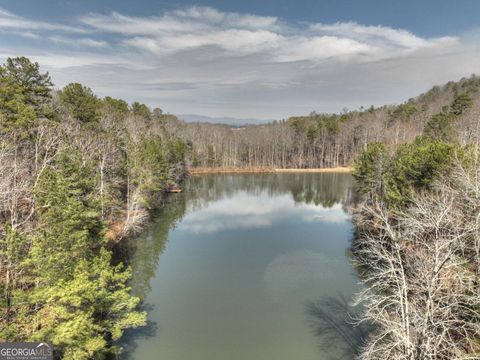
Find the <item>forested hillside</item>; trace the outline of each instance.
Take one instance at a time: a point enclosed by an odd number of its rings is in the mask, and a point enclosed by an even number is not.
[[[112,266],[111,243],[137,229],[147,219],[148,211],[161,205],[165,190],[180,183],[184,176],[185,143],[170,133],[166,124],[172,118],[157,109],[151,111],[140,102],[129,105],[124,101],[108,97],[100,99],[88,88],[77,83],[70,84],[59,91],[54,91],[49,75],[42,72],[38,65],[23,57],[8,60],[0,70],[0,341],[49,341],[53,343],[59,357],[66,359],[89,359],[120,351],[113,344],[126,328],[139,326],[145,323],[145,314],[136,310],[139,299],[131,296],[128,284],[130,270],[120,265]]]
[[[480,149],[479,117],[471,110],[478,105],[471,99],[477,95],[473,90],[455,94],[450,106],[436,106],[439,111],[427,120],[423,133],[410,142],[393,147],[380,142],[373,143],[356,159],[354,173],[359,191],[364,195],[365,201],[355,213],[356,236],[353,243],[352,253],[365,288],[357,300],[364,310],[360,319],[361,323],[370,325],[371,331],[359,352],[359,359],[476,359],[480,358],[480,243]],[[446,96],[448,89],[470,89],[470,84],[478,84],[472,80],[452,84],[435,94]],[[432,92],[421,97],[419,101],[432,98]],[[447,96],[444,101],[452,101]]]
[[[312,114],[266,124],[233,128],[226,125],[181,122],[174,116],[136,102],[132,104],[111,97],[99,98],[88,88],[77,82],[55,91],[50,77],[28,58],[7,59],[0,72],[0,340],[16,341],[33,340],[53,342],[59,357],[67,359],[90,359],[120,352],[114,345],[126,328],[144,325],[147,315],[137,309],[139,299],[132,296],[128,284],[130,269],[112,263],[111,244],[139,230],[151,211],[160,206],[168,190],[179,185],[185,177],[186,167],[261,168],[318,168],[354,165],[358,188],[365,198],[364,208],[356,215],[357,234],[354,255],[368,287],[360,298],[366,309],[363,320],[375,326],[362,354],[365,359],[475,358],[479,352],[479,301],[480,247],[478,223],[480,170],[478,150],[480,127],[480,78],[474,76],[433,89],[400,105],[345,111],[341,114]],[[303,196],[301,188],[293,196]]]
[[[459,129],[459,143],[468,143],[477,130],[476,118],[480,113],[480,77],[473,76],[458,82],[451,82],[441,87],[437,86],[425,93],[400,105],[394,106],[373,107],[351,111],[346,110],[341,114],[321,114],[313,113],[307,116],[298,116],[264,125],[249,125],[238,128],[217,124],[196,123],[180,124],[179,133],[190,145],[189,162],[192,167],[221,167],[226,168],[249,167],[300,168],[319,168],[345,166],[351,165],[354,159],[370,142],[382,142],[389,145],[394,145],[411,141],[422,132],[427,122],[435,115],[438,121],[448,121],[453,116],[457,117],[456,125]],[[447,109],[452,105],[454,109],[447,114]]]

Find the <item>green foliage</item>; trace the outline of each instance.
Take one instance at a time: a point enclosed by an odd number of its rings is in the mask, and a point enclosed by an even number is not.
[[[404,206],[408,204],[412,194],[416,191],[426,190],[431,188],[435,180],[448,173],[452,166],[456,156],[461,156],[463,151],[458,145],[430,139],[426,137],[419,137],[412,143],[399,145],[392,157],[388,156],[383,144],[376,143],[370,144],[364,152],[356,159],[353,174],[359,191],[378,197],[392,206]]]
[[[426,124],[424,130],[424,136],[425,136],[433,140],[437,140],[447,142],[456,142],[458,137],[458,133],[456,125],[457,117],[461,115],[469,108],[473,105],[473,100],[470,95],[466,94],[457,95],[450,106],[445,106],[440,113],[433,115],[430,120]]]
[[[119,349],[112,344],[121,337],[124,329],[145,324],[145,314],[136,310],[140,299],[131,296],[127,283],[131,274],[129,269],[112,265],[111,251],[107,250],[106,225],[126,223],[125,206],[141,197],[141,204],[135,203],[134,209],[153,208],[166,186],[182,177],[184,158],[187,148],[184,142],[172,136],[161,126],[152,127],[149,110],[145,105],[136,103],[132,107],[132,112],[141,117],[134,120],[142,130],[149,129],[149,134],[143,134],[124,120],[133,115],[125,101],[108,97],[100,101],[90,89],[77,83],[69,84],[59,92],[59,100],[62,106],[53,111],[50,78],[47,73],[41,73],[38,64],[30,62],[27,58],[15,58],[0,67],[0,133],[2,140],[3,160],[8,161],[3,170],[15,168],[16,188],[3,193],[10,203],[0,213],[0,339],[10,341],[52,341],[61,359],[103,359],[119,353]],[[72,116],[62,118],[68,131],[56,133],[44,120],[60,118],[67,113]],[[112,121],[99,122],[102,115],[119,121],[117,126],[111,128]],[[162,120],[169,117],[157,109],[154,115]],[[70,126],[77,121],[93,126]],[[10,217],[11,206],[15,207],[16,216]],[[7,179],[4,184],[11,185],[11,180]],[[82,141],[88,138],[87,147]],[[131,189],[135,196],[129,196]],[[6,219],[16,219],[9,223]]]
[[[317,136],[318,132],[318,127],[314,126],[315,125],[310,125],[308,128],[306,136],[309,143],[312,144]]]
[[[307,117],[291,117],[288,121],[289,125],[294,131],[297,136],[301,136],[306,133],[307,140],[311,145],[318,135],[325,131],[329,135],[337,135],[340,131],[340,123],[348,120],[348,115],[343,115],[339,117],[335,115],[319,114],[313,112]]]
[[[100,114],[98,110],[99,106],[99,101],[90,88],[83,86],[78,83],[71,83],[64,87],[59,93],[59,97],[62,103],[71,116],[83,123],[90,123],[99,121]]]
[[[71,265],[74,269],[71,278],[62,279],[50,287],[46,287],[39,289],[32,294],[31,300],[43,305],[35,315],[35,322],[41,325],[40,330],[35,332],[29,339],[39,341],[50,340],[61,354],[63,359],[85,359],[98,358],[111,353],[118,353],[119,349],[109,345],[111,341],[118,340],[122,335],[124,329],[144,325],[146,320],[146,313],[135,311],[140,299],[130,296],[130,288],[126,285],[131,273],[120,265],[114,267],[110,266],[111,260],[111,253],[104,249],[97,256],[90,260],[82,259]]]
[[[431,118],[426,124],[424,130],[424,136],[433,140],[436,140],[448,142],[455,142],[458,136],[457,131],[455,124],[456,119],[453,115],[443,112],[433,115]]]
[[[180,139],[171,139],[167,144],[167,162],[170,164],[176,164],[183,163],[187,150],[187,146],[185,142]]]
[[[433,102],[437,100],[440,96],[441,92],[441,88],[438,86],[433,86],[430,90],[420,96],[420,100],[426,103],[427,102]]]
[[[384,181],[384,174],[388,159],[387,149],[383,143],[370,143],[365,151],[360,154],[356,159],[354,163],[354,167],[353,176],[356,181],[358,190],[363,193],[375,193],[382,194],[383,190],[382,186]]]
[[[26,104],[21,93],[20,87],[12,83],[11,80],[2,75],[5,73],[0,69],[0,125],[3,131],[11,131],[17,129],[22,129],[26,128],[35,121],[36,117],[35,111]]]
[[[319,124],[320,128],[325,128],[329,134],[334,135],[338,134],[340,130],[340,128],[339,124],[335,115],[331,115],[333,116],[329,116],[322,118]]]
[[[207,163],[209,167],[214,167],[216,166],[215,151],[214,146],[211,144],[210,143],[207,147]]]
[[[10,326],[16,308],[14,298],[16,289],[29,283],[27,278],[18,276],[24,271],[23,263],[28,254],[29,241],[28,237],[17,231],[8,223],[3,228],[4,234],[3,238],[0,238],[0,259],[2,259],[2,281],[0,281],[0,289],[1,293],[0,302],[0,308],[4,311],[0,319],[4,318],[6,326],[0,326],[0,339],[12,338],[16,335],[15,326]],[[2,325],[1,320],[0,325]]]
[[[412,103],[408,102],[397,106],[395,109],[391,114],[391,119],[394,120],[399,120],[404,122],[410,120],[411,116],[418,112],[418,111],[417,107]]]
[[[201,163],[200,158],[198,154],[195,150],[192,150],[191,153],[191,165],[194,167],[200,166]]]
[[[10,223],[8,223],[4,226],[3,230],[5,234],[4,238],[0,239],[0,255],[4,262],[7,266],[16,264],[20,264],[26,257],[28,253],[28,239],[23,235],[17,231],[13,229]]]
[[[306,118],[304,117],[292,117],[288,119],[288,123],[291,128],[295,131],[295,133],[297,136],[302,134],[305,132],[306,124]]]
[[[140,102],[134,102],[131,107],[132,113],[136,116],[142,117],[146,119],[149,119],[151,115],[150,109],[149,109],[147,105],[139,103]]]
[[[135,311],[140,299],[131,296],[127,283],[131,274],[121,266],[111,266],[111,253],[105,249],[105,240],[97,202],[93,195],[92,167],[80,161],[78,155],[62,153],[56,163],[56,167],[47,167],[42,174],[35,190],[35,198],[39,210],[38,229],[31,241],[30,250],[26,252],[25,240],[12,230],[8,232],[3,249],[11,256],[22,257],[15,260],[25,273],[22,281],[30,280],[34,286],[29,292],[17,288],[15,296],[19,305],[15,306],[16,320],[0,331],[0,337],[13,340],[51,341],[64,359],[89,359],[112,353],[117,353],[119,349],[110,346],[111,342],[119,339],[126,328],[145,324],[145,314]]]
[[[163,190],[168,179],[168,150],[167,145],[163,143],[162,138],[158,136],[152,136],[141,140],[139,143],[130,145],[129,156],[129,172],[132,180],[132,184],[137,187],[142,195],[141,204],[148,209],[155,207],[159,195]]]
[[[99,203],[91,198],[94,184],[92,177],[92,169],[83,165],[77,158],[66,155],[62,155],[57,162],[58,168],[49,167],[44,170],[35,190],[35,199],[40,209],[38,231],[32,246],[32,254],[34,258],[49,255],[41,263],[36,266],[37,270],[50,285],[73,270],[69,265],[75,262],[75,259],[87,258],[93,254],[91,250],[98,248],[104,244],[103,231],[103,225],[100,220]]]
[[[53,85],[48,73],[40,73],[39,63],[32,63],[27,57],[18,57],[16,58],[8,58],[6,63],[4,66],[6,76],[10,78],[14,84],[19,86],[26,103],[29,105],[39,114],[41,113],[45,104],[51,97],[51,88]]]
[[[152,116],[153,116],[158,119],[161,119],[163,117],[163,113],[162,109],[158,108],[154,108],[152,112]]]
[[[386,199],[391,203],[399,205],[404,205],[408,203],[412,194],[414,191],[430,189],[433,184],[434,180],[447,173],[452,166],[456,153],[461,152],[461,148],[457,145],[420,137],[412,143],[408,144],[400,145],[393,158],[386,176],[387,181]]]
[[[469,94],[465,93],[456,96],[451,106],[451,113],[456,116],[462,115],[465,111],[473,106],[473,100],[472,98]]]
[[[52,84],[48,73],[40,73],[39,67],[38,63],[33,63],[28,59],[24,57],[17,58],[8,58],[6,64],[0,68],[0,125],[3,131],[11,131],[17,129],[27,129],[37,118],[53,118],[53,112],[50,101]]]
[[[129,110],[128,103],[123,100],[119,99],[115,99],[111,97],[107,96],[101,102],[101,112],[106,115],[112,115],[118,118],[124,118],[128,114]]]

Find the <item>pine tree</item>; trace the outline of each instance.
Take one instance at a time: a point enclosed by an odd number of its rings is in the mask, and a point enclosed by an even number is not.
[[[84,359],[97,358],[110,353],[117,353],[120,349],[110,345],[120,338],[125,328],[139,326],[145,324],[145,313],[135,311],[140,299],[130,295],[130,289],[127,285],[131,273],[121,265],[112,266],[111,252],[105,248],[104,226],[101,221],[98,202],[94,196],[94,182],[92,167],[70,151],[59,155],[55,167],[50,166],[43,172],[35,190],[35,197],[38,209],[38,229],[29,239],[31,245],[26,248],[22,246],[25,242],[19,235],[11,231],[5,241],[7,245],[2,247],[8,258],[18,257],[12,260],[23,270],[22,279],[25,286],[10,286],[5,288],[4,301],[11,319],[7,319],[5,328],[0,332],[0,338],[11,340],[51,341],[59,355],[65,359]],[[12,298],[17,302],[12,307]]]
[[[78,83],[71,83],[64,87],[59,93],[59,97],[62,103],[71,116],[83,123],[94,123],[98,121],[100,117],[100,112],[98,111],[99,101],[90,88],[83,86]]]
[[[90,260],[83,259],[76,262],[73,273],[70,279],[62,279],[50,287],[41,288],[31,296],[31,301],[44,304],[40,310],[34,315],[34,323],[40,324],[40,330],[35,332],[29,339],[40,341],[46,339],[50,340],[64,360],[100,358],[107,354],[118,353],[121,349],[111,345],[113,341],[117,340],[122,336],[124,329],[144,325],[146,318],[146,314],[135,310],[140,300],[130,295],[130,288],[126,285],[132,273],[121,265],[111,267],[111,253],[103,248],[96,257]]]
[[[17,129],[25,129],[31,125],[36,119],[49,118],[53,118],[53,110],[51,106],[51,90],[52,84],[48,73],[40,73],[39,67],[38,63],[32,63],[28,58],[22,57],[16,58],[8,58],[6,64],[0,68],[0,127],[5,131],[9,131]]]

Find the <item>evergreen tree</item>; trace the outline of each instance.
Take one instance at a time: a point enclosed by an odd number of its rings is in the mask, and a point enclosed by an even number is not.
[[[30,301],[43,305],[35,314],[33,323],[39,324],[40,328],[31,335],[30,340],[43,341],[47,339],[53,343],[55,348],[65,360],[78,360],[100,358],[108,354],[117,354],[121,349],[112,345],[112,341],[116,341],[122,336],[124,329],[144,325],[146,320],[146,314],[135,310],[140,300],[130,295],[130,288],[126,285],[131,275],[129,269],[125,270],[121,265],[111,267],[111,253],[103,248],[98,255],[91,260],[81,259],[72,264],[74,271],[71,277],[60,280],[51,286],[40,288],[31,295]]]
[[[357,183],[357,189],[363,193],[369,193],[382,194],[383,192],[384,174],[388,164],[388,159],[386,147],[383,143],[370,143],[365,151],[361,153],[355,161],[353,175]]]
[[[424,136],[433,140],[448,142],[453,142],[457,141],[458,133],[455,125],[456,120],[454,115],[447,113],[443,112],[433,115],[431,118],[426,124],[424,130]]]
[[[150,109],[149,109],[147,105],[138,102],[134,102],[131,107],[132,113],[136,116],[138,116],[146,119],[150,119],[151,115]]]
[[[161,138],[157,136],[153,136],[142,140],[139,144],[130,144],[129,158],[129,171],[134,187],[135,185],[142,195],[142,205],[148,209],[153,208],[155,205],[159,195],[165,186],[168,175],[166,152]]]
[[[70,114],[76,119],[84,123],[90,123],[99,121],[100,114],[98,110],[99,102],[98,98],[93,93],[91,89],[78,83],[71,83],[63,88],[59,93],[59,97],[62,103]]]
[[[456,96],[451,106],[451,113],[456,116],[462,115],[465,111],[473,106],[473,100],[471,96],[467,93],[465,93]]]
[[[10,84],[15,86],[20,92],[23,102],[28,106],[32,108],[37,117],[51,117],[53,111],[50,105],[52,83],[48,72],[41,74],[38,62],[32,63],[27,57],[18,57],[16,58],[8,58],[4,67],[5,69],[5,76],[9,78]]]
[[[101,105],[101,110],[103,114],[111,116],[115,116],[118,118],[123,118],[129,113],[128,103],[123,100],[119,99],[115,99],[111,97],[107,96],[102,100]]]
[[[83,164],[75,154],[64,152],[58,157],[55,168],[50,166],[43,172],[35,190],[39,221],[38,230],[31,238],[29,247],[25,248],[21,237],[11,231],[5,241],[8,246],[2,247],[8,258],[18,257],[14,260],[23,271],[23,283],[27,285],[5,288],[5,301],[8,312],[12,313],[10,302],[12,297],[16,298],[15,319],[7,319],[5,328],[0,332],[0,337],[9,340],[51,341],[63,359],[89,359],[116,352],[120,349],[111,346],[112,342],[120,338],[125,328],[144,325],[146,314],[135,311],[140,299],[131,296],[127,283],[130,277],[130,271],[121,265],[111,266],[111,253],[105,247],[105,239],[97,201],[93,195],[92,167]]]
[[[25,129],[32,125],[35,120],[39,118],[53,118],[53,110],[51,106],[51,90],[52,84],[48,73],[40,73],[39,67],[38,63],[33,63],[28,59],[24,57],[17,58],[8,58],[6,64],[0,68],[0,130],[6,131],[19,130]]]
[[[35,196],[39,212],[39,219],[38,232],[32,247],[32,257],[45,258],[37,267],[40,276],[49,284],[54,283],[58,278],[62,278],[72,271],[71,265],[77,259],[87,258],[93,255],[92,250],[97,249],[104,244],[103,225],[100,220],[100,212],[98,200],[93,198],[94,184],[93,170],[91,166],[85,165],[74,155],[61,154],[57,161],[57,168],[49,167],[44,170],[35,190]]]
[[[48,73],[41,73],[38,65],[25,58],[7,59],[5,66],[0,66],[0,169],[2,174],[0,220],[0,339],[7,341],[52,341],[59,359],[102,359],[121,350],[114,345],[126,328],[145,324],[145,314],[136,310],[140,299],[132,296],[127,284],[131,274],[128,268],[112,265],[112,254],[107,248],[106,228],[117,222],[126,228],[136,221],[132,217],[158,205],[165,188],[182,177],[184,170],[185,143],[170,134],[165,126],[152,123],[149,110],[145,105],[137,104],[135,117],[125,101],[108,97],[100,102],[89,88],[76,83],[68,85],[59,93],[60,107],[52,111],[51,84]],[[56,117],[63,119],[55,130],[44,120]],[[165,116],[158,109],[154,115],[162,121]],[[77,126],[79,122],[95,127]]]

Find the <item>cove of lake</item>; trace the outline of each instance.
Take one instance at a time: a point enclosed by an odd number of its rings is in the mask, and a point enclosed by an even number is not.
[[[132,239],[124,247],[122,255],[133,270],[132,291],[143,300],[142,308],[148,312],[148,326],[127,332],[121,344],[125,349],[122,359],[149,360],[153,359],[180,360],[323,360],[335,358],[351,351],[340,337],[316,333],[325,316],[343,319],[342,298],[349,299],[358,289],[358,280],[348,258],[348,250],[353,230],[346,208],[354,201],[353,180],[349,174],[331,173],[289,173],[285,174],[228,174],[193,176],[189,178],[182,193],[170,196],[168,202],[139,237]],[[323,307],[327,300],[340,306]]]

